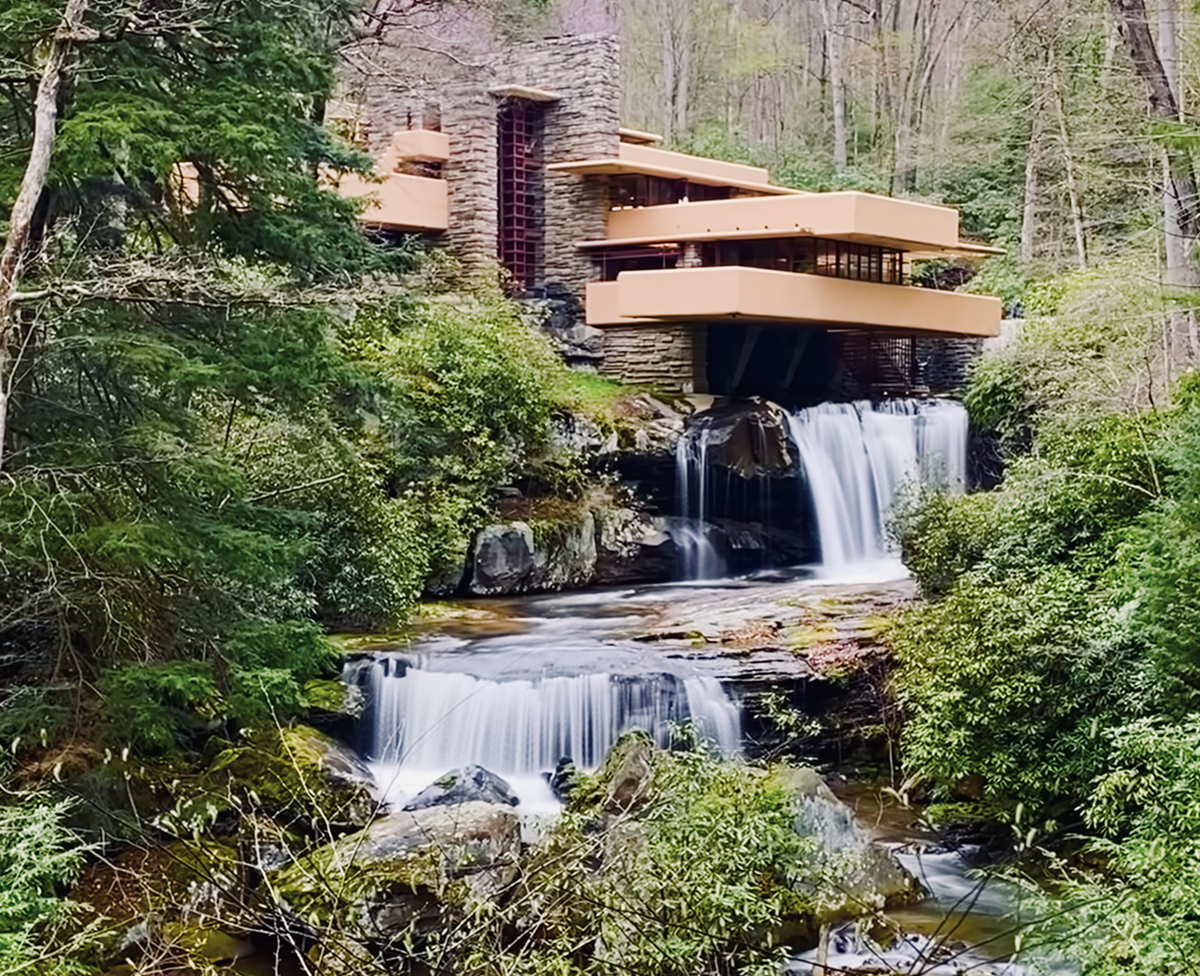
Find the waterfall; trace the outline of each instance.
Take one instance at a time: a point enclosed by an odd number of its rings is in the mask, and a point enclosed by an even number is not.
[[[689,580],[717,579],[725,575],[725,564],[710,537],[711,527],[708,521],[708,504],[713,473],[708,460],[708,439],[702,429],[698,436],[681,436],[676,447],[676,482],[681,514],[686,521],[674,529],[673,538],[680,554],[682,578]]]
[[[888,512],[901,486],[916,479],[957,492],[965,490],[968,419],[964,407],[952,401],[899,399],[881,402],[827,403],[795,412],[788,417],[791,437],[796,446],[815,513],[823,565],[832,569],[884,560],[890,552],[885,532]]]
[[[597,768],[621,733],[636,727],[648,731],[661,746],[669,742],[671,725],[689,721],[726,757],[738,756],[741,748],[741,711],[715,678],[696,675],[596,673],[496,680],[459,672],[429,669],[394,656],[381,656],[359,664],[356,679],[367,697],[363,749],[372,762],[386,770],[381,780],[405,779],[406,790],[418,789],[451,768],[476,763],[512,781],[521,794],[521,784],[536,780],[566,756],[585,769]]]

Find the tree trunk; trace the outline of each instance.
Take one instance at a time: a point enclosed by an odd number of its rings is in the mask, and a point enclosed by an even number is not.
[[[10,215],[8,237],[0,257],[0,468],[3,464],[7,430],[7,421],[19,322],[16,298],[23,263],[33,227],[36,207],[43,191],[55,144],[59,92],[73,44],[89,0],[68,0],[61,22],[51,42],[35,97],[33,141],[23,179]]]
[[[1187,150],[1169,146],[1164,149],[1164,219],[1166,279],[1169,284],[1194,286],[1200,282],[1188,259],[1188,253],[1196,240],[1198,228],[1196,178],[1192,160]],[[1165,121],[1178,122],[1180,114],[1175,92],[1150,29],[1144,0],[1110,0],[1120,33],[1130,53],[1136,72],[1145,85],[1152,114]]]
[[[1038,181],[1042,136],[1043,101],[1039,90],[1035,98],[1031,111],[1030,134],[1026,159],[1020,244],[1022,265],[1027,269],[1031,266],[1036,257]]]
[[[1054,84],[1054,97],[1059,133],[1061,141],[1068,195],[1075,241],[1077,261],[1081,269],[1087,269],[1087,251],[1084,216],[1076,177],[1075,164],[1066,119],[1066,114],[1057,75]]]
[[[836,172],[843,172],[848,167],[848,144],[846,118],[846,88],[844,74],[843,40],[839,14],[840,0],[822,0],[820,7],[823,21],[832,107],[833,137],[833,164]]]

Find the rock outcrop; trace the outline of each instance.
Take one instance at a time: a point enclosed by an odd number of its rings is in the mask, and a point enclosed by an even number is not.
[[[420,933],[444,922],[449,906],[467,911],[484,900],[495,898],[514,878],[521,844],[518,817],[505,805],[477,801],[392,813],[378,819],[363,830],[323,847],[276,875],[271,886],[272,895],[303,917],[320,916],[328,927],[375,943]]]
[[[519,803],[518,798],[505,780],[479,765],[473,765],[449,771],[419,793],[404,806],[405,811],[421,810],[436,806],[448,806],[471,802],[481,802],[515,806]]]

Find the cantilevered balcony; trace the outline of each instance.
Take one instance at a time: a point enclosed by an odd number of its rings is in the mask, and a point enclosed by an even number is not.
[[[996,298],[811,274],[733,266],[621,272],[615,281],[589,283],[587,287],[586,320],[592,326],[659,324],[674,321],[792,324],[832,328],[875,329],[904,334],[987,337],[999,335],[1001,302]]]
[[[366,205],[359,219],[365,225],[399,231],[433,233],[446,231],[449,225],[448,189],[446,181],[440,177],[440,167],[449,157],[449,141],[444,133],[428,130],[415,129],[396,131],[388,149],[377,163],[378,182],[364,179],[354,174],[345,174],[337,180],[338,192],[344,197],[365,199]]]
[[[679,243],[776,237],[821,237],[899,249],[916,258],[959,254],[978,256],[999,253],[994,249],[959,240],[959,213],[954,209],[859,192],[833,192],[827,193],[715,200],[616,210],[609,213],[605,239],[580,242],[584,250],[635,246],[669,241]]]

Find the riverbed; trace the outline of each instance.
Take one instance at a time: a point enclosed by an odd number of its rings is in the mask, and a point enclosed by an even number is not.
[[[822,579],[805,572],[771,574],[761,578],[471,601],[431,607],[410,639],[363,646],[348,675],[368,693],[369,709],[359,741],[386,799],[397,806],[451,768],[476,762],[506,778],[522,801],[517,809],[532,818],[552,816],[558,805],[546,779],[560,757],[568,756],[585,769],[596,766],[622,731],[643,727],[664,744],[686,724],[732,759],[746,748],[745,690],[818,678],[824,666],[844,667],[858,653],[880,654],[876,637],[882,621],[915,598],[912,582],[891,568],[879,567],[857,578]],[[1022,973],[1004,964],[1013,958],[1030,910],[1018,889],[987,877],[981,851],[948,845],[922,823],[920,812],[882,791],[882,784],[844,779],[845,770],[827,768],[862,828],[891,849],[930,894],[922,903],[889,912],[889,924],[902,934],[891,971]],[[830,964],[845,968],[891,957],[856,932],[835,930]],[[812,961],[799,956],[792,968],[802,974]]]

